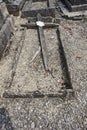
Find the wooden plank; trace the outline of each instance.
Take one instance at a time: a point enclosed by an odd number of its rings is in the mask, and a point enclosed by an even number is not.
[[[48,61],[47,48],[46,46],[44,34],[43,27],[39,27],[38,25],[38,33],[41,46],[42,53],[44,65],[46,71],[48,71],[49,70],[48,65]],[[41,21],[41,15],[39,13],[37,16],[37,20],[40,21]]]
[[[53,20],[53,17],[49,16],[45,17],[42,17],[42,21],[45,22],[53,22],[54,18]],[[36,22],[37,20],[37,18],[35,17],[29,17],[27,18],[29,23],[32,22]]]
[[[59,24],[55,23],[45,23],[45,26],[43,27],[44,29],[49,28],[54,28],[59,26]],[[20,25],[23,27],[27,27],[29,29],[35,29],[36,28],[37,30],[37,25],[33,23],[29,23],[28,24],[24,24]]]
[[[68,93],[69,94],[70,93],[66,91],[66,90],[62,91],[56,93],[48,94],[44,94],[38,91],[39,92],[33,92],[25,94],[20,94],[18,95],[13,93],[7,92],[6,91],[3,95],[4,98],[42,98],[46,97],[51,98],[57,98],[58,97],[63,98],[64,97],[65,98],[67,94]],[[72,93],[73,95],[73,92],[70,92],[71,95]]]

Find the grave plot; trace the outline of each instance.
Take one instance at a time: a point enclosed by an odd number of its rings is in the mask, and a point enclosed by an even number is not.
[[[62,82],[63,82],[62,78],[62,72],[59,58],[58,49],[58,43],[56,34],[55,30],[46,30],[44,31],[46,35],[45,36],[48,53],[49,65],[50,70],[51,68],[52,74],[48,72],[44,69],[44,67],[41,55],[39,42],[38,41],[38,35],[36,30],[31,30],[31,29],[26,31],[26,35],[24,43],[24,46],[21,53],[20,57],[15,74],[14,78],[13,76],[13,81],[10,85],[6,92],[10,95],[12,95],[16,97],[23,97],[25,94],[25,98],[26,97],[32,96],[32,94],[35,94],[35,96],[42,96],[45,94],[58,94],[58,91],[63,87]],[[38,54],[34,60],[33,56],[34,57],[37,52]],[[6,93],[3,95],[8,96]],[[51,33],[52,31],[52,35]]]
[[[5,49],[10,38],[11,34],[13,30],[12,31],[13,25],[13,18],[9,16],[9,14],[5,5],[5,3],[1,3],[0,6],[0,58],[1,58]]]
[[[28,2],[27,0],[22,10],[22,17],[37,17],[35,16],[39,13],[43,16],[50,16],[55,17],[55,1],[53,0],[42,0],[44,1],[39,0],[35,1],[37,0],[29,0]]]
[[[43,96],[54,97],[60,96],[65,97],[68,89],[69,90],[70,90],[70,88],[72,93],[72,88],[69,80],[70,80],[67,68],[66,62],[62,60],[66,57],[64,57],[60,58],[59,47],[57,35],[56,30],[56,28],[51,28],[35,27],[35,29],[25,29],[25,34],[24,32],[25,37],[22,36],[22,41],[18,44],[20,44],[16,54],[15,58],[13,62],[13,66],[11,68],[10,72],[12,72],[9,76],[9,77],[5,86],[6,90],[3,95],[4,97],[9,98],[26,98],[26,97],[30,98],[45,97]],[[63,67],[61,66],[62,62],[64,62]],[[38,19],[39,21],[39,16]]]

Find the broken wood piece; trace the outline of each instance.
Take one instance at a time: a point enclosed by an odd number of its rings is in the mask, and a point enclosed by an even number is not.
[[[47,48],[45,41],[44,33],[43,28],[43,27],[38,26],[38,33],[39,39],[41,46],[41,48],[43,59],[45,70],[48,71],[49,70],[48,67],[48,61]],[[41,15],[39,13],[37,16],[37,20],[40,21],[41,21]]]
[[[41,47],[39,45],[39,48],[34,55],[31,61],[29,62],[32,63],[40,52],[41,51]]]

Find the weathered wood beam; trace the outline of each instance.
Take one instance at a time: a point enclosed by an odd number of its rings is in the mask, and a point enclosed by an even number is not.
[[[60,90],[60,91],[56,93],[52,93],[52,95],[50,92],[50,94],[39,92],[41,91],[37,91],[31,92],[29,94],[29,92],[25,94],[18,94],[20,95],[16,94],[9,92],[4,92],[3,95],[4,98],[42,98],[46,97],[51,98],[58,98],[56,97],[64,98],[68,95],[70,97],[72,97],[74,95],[74,91],[71,89],[63,89],[65,90]]]
[[[38,34],[41,46],[42,53],[44,66],[46,71],[50,70],[49,69],[48,66],[48,61],[47,48],[45,41],[44,30],[43,32],[43,27],[38,26]],[[40,21],[41,21],[41,15],[39,13],[37,16],[37,20]]]
[[[55,19],[53,17],[49,16],[45,17],[42,17],[42,21],[45,22],[53,22]],[[37,18],[35,17],[28,17],[27,19],[29,24],[31,22],[36,22],[37,20]]]
[[[51,98],[57,98],[58,97],[63,98],[64,97],[65,98],[67,94],[67,91],[65,90],[55,93],[49,94],[45,93],[47,94],[45,94],[41,92],[37,91],[32,92],[24,94],[20,94],[18,95],[17,93],[17,95],[13,93],[9,92],[4,92],[3,97],[6,98],[42,98],[46,97]],[[73,94],[72,90],[70,93],[71,94]]]
[[[21,24],[22,27],[27,27],[29,29],[37,29],[37,25],[34,23],[30,23],[26,24]],[[45,27],[44,25],[43,29],[50,28],[54,28],[59,26],[59,24],[55,23],[45,23]]]

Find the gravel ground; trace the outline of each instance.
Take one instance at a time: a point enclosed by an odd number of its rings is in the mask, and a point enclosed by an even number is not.
[[[65,26],[65,28],[61,26],[60,27],[60,35],[61,39],[64,49],[68,65],[70,73],[73,87],[75,90],[78,89],[82,89],[83,87],[87,87],[87,27],[86,29],[87,25],[87,22],[83,21],[78,22],[70,21],[64,21],[60,23]]]
[[[87,68],[86,70],[87,62],[87,53],[86,48],[87,50],[87,43],[86,45],[87,39],[87,21],[78,21],[66,20],[62,19],[60,24],[62,25],[59,27],[62,44],[63,45],[66,56],[68,66],[71,78],[72,85],[74,89],[75,93],[75,94],[71,99],[67,94],[67,98],[63,99],[59,98],[47,98],[39,99],[41,98],[33,99],[25,98],[24,100],[23,98],[17,99],[10,99],[0,98],[0,108],[5,108],[7,111],[9,115],[14,130],[87,130],[87,76]],[[36,79],[38,78],[35,76],[36,72],[43,77],[42,72],[45,74],[41,56],[39,54],[36,58],[35,61],[30,64],[32,57],[38,49],[39,47],[37,36],[36,38],[37,32],[33,30],[27,30],[26,33],[26,38],[24,44],[17,67],[15,76],[13,82],[17,80],[16,76],[18,75],[18,81],[20,78],[20,83],[25,83],[25,77],[29,71],[30,76],[32,71]],[[11,75],[11,70],[15,55],[15,51],[17,46],[19,45],[22,31],[19,26],[22,22],[23,23],[27,21],[19,18],[15,18],[15,35],[16,37],[13,43],[10,48],[9,52],[5,57],[4,56],[0,62],[0,95],[2,95],[6,85],[6,83]],[[45,30],[46,36],[47,48],[49,48],[48,52],[49,54],[49,59],[50,67],[54,68],[54,69],[58,70],[58,74],[55,70],[54,72],[56,77],[61,77],[61,69],[60,65],[59,54],[57,50],[57,42],[58,42],[55,38],[55,30]],[[1,120],[4,116],[1,116],[1,111],[0,114],[0,128],[1,130],[6,129],[6,122]],[[23,93],[24,90],[25,92],[25,88],[21,87],[20,88],[20,93]],[[47,75],[50,84],[50,79],[52,83],[52,77],[51,76]],[[18,91],[16,86],[15,85],[16,88],[14,92]],[[30,49],[31,46],[34,50]],[[35,65],[37,65],[36,67],[35,69]],[[1,125],[3,125],[2,127],[1,129]],[[35,42],[34,40],[35,37]],[[40,70],[39,72],[37,71]],[[47,90],[46,88],[45,91]],[[29,66],[29,70],[28,69]]]

